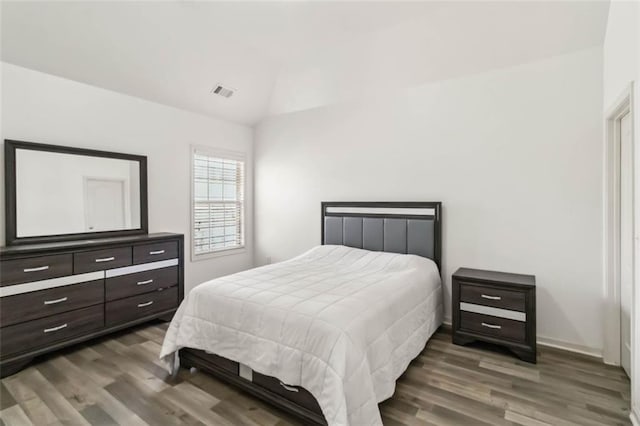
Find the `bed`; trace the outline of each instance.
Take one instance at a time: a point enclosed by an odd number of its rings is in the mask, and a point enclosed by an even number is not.
[[[169,368],[194,367],[219,377],[311,423],[335,425],[382,424],[377,404],[393,395],[396,380],[419,353],[442,322],[443,308],[440,274],[441,204],[436,202],[391,203],[364,203],[324,202],[322,206],[322,244],[288,261],[249,270],[203,283],[191,291],[178,310],[167,332],[160,356]]]

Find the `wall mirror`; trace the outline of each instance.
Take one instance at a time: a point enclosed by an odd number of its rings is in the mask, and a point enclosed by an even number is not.
[[[62,241],[147,233],[147,158],[143,156],[10,140],[5,140],[6,245]]]

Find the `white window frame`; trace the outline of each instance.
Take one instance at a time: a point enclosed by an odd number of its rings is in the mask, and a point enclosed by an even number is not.
[[[192,145],[189,158],[190,162],[190,221],[191,261],[199,261],[219,257],[246,253],[246,215],[247,201],[246,197],[247,191],[247,159],[244,152],[226,150],[208,146],[196,145]],[[195,254],[195,222],[194,217],[195,211],[195,182],[194,177],[195,173],[194,166],[194,157],[196,153],[219,158],[244,162],[244,172],[243,191],[245,195],[243,203],[241,222],[241,230],[244,241],[243,245],[239,247],[221,249],[211,252],[199,254]]]

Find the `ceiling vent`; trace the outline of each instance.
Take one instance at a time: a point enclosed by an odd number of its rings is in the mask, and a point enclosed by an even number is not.
[[[226,98],[230,98],[234,93],[235,91],[236,90],[228,87],[225,87],[219,84],[217,84],[211,91],[211,93],[216,94],[222,96]]]

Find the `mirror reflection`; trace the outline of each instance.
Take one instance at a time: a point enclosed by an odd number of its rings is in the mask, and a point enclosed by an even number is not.
[[[23,149],[16,149],[16,203],[17,237],[25,237],[137,229],[141,228],[140,201],[140,165],[137,161]]]

